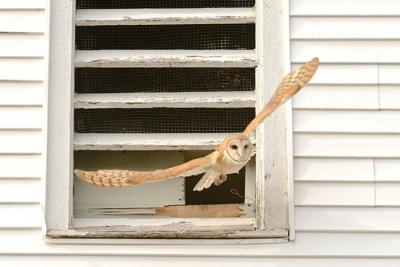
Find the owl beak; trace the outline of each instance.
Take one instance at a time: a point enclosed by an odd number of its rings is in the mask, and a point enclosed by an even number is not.
[[[237,150],[238,155],[242,158],[243,156],[243,150],[240,146]]]

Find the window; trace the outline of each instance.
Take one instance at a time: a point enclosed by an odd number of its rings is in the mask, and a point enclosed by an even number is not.
[[[281,109],[262,126],[258,128],[253,141],[256,146],[256,156],[239,174],[230,176],[225,184],[199,192],[191,191],[201,176],[174,179],[163,182],[124,188],[107,189],[90,186],[74,179],[73,168],[93,170],[111,168],[149,170],[169,167],[209,153],[229,133],[241,132],[259,109],[263,106],[288,68],[286,43],[286,2],[275,0],[237,0],[215,1],[148,0],[142,1],[77,0],[75,5],[66,0],[53,1],[50,16],[50,42],[48,100],[48,135],[46,185],[46,235],[50,237],[108,238],[258,238],[286,240],[291,237],[292,202],[291,193],[291,150],[290,109]]]

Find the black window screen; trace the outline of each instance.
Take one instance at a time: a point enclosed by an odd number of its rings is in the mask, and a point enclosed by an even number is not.
[[[255,0],[77,0],[77,9],[111,9],[134,8],[202,8],[227,7],[251,7],[255,5]]]
[[[126,49],[146,50],[159,49],[186,49],[199,50],[222,49],[255,49],[255,29],[254,24],[222,24],[210,25],[206,25],[167,25],[111,26],[82,26],[76,27],[76,48],[79,50]]]
[[[255,68],[75,68],[75,93],[128,93],[173,92],[196,92],[219,91],[253,91],[255,88]]]
[[[241,132],[254,116],[254,108],[154,108],[149,108],[147,109],[75,109],[75,131],[81,133],[224,133]]]

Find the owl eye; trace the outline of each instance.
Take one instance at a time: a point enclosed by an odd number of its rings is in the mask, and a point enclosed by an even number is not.
[[[232,145],[231,148],[235,150],[238,148],[236,145]]]
[[[248,145],[246,145],[245,144],[244,149],[247,149],[248,147]]]

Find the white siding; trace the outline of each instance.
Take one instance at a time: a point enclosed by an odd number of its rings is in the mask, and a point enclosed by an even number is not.
[[[39,202],[42,197],[39,181],[42,170],[41,120],[42,116],[44,66],[42,57],[44,53],[44,1],[0,0],[0,256],[0,265],[15,266],[116,266],[204,266],[206,262],[211,266],[324,266],[328,267],[349,266],[400,266],[400,137],[398,124],[400,116],[400,59],[399,48],[400,2],[396,0],[371,0],[359,1],[337,0],[291,0],[291,55],[293,67],[313,56],[319,56],[322,63],[321,69],[310,86],[293,99],[294,123],[296,241],[285,244],[243,245],[205,245],[199,240],[193,245],[73,245],[44,243],[41,236],[42,216]]]

